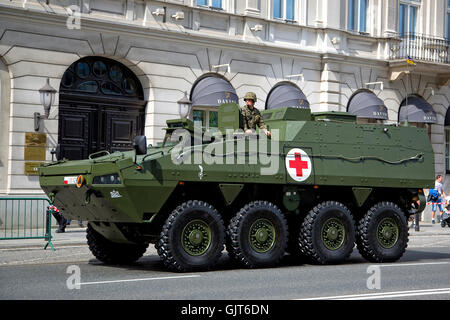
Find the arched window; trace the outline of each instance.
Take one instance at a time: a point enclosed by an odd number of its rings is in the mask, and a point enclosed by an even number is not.
[[[207,128],[214,127],[218,127],[218,108],[221,104],[233,102],[238,104],[238,97],[232,85],[225,79],[216,75],[206,75],[198,80],[194,85],[191,91],[190,99],[192,102],[192,117],[195,124]]]
[[[120,63],[114,60],[98,57],[86,57],[74,63],[67,69],[62,78],[60,88],[62,93],[79,94],[87,94],[101,96],[120,96],[123,98],[143,100],[143,91],[139,81],[132,71]]]
[[[355,92],[351,97],[348,102],[347,108],[347,112],[356,115],[358,123],[382,123],[388,119],[388,113],[387,108],[382,100],[375,95],[372,91],[365,89],[360,89]]]
[[[266,103],[266,109],[270,109],[287,107],[302,108],[310,108],[310,105],[304,93],[294,84],[290,82],[280,82],[273,87],[270,91],[267,98]]]

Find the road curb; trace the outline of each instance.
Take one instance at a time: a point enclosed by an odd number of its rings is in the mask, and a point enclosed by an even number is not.
[[[42,244],[32,243],[34,244],[21,244],[17,243],[17,244],[6,245],[2,245],[0,246],[0,250],[15,249],[29,249],[42,248],[44,251],[44,247],[46,243],[44,240]],[[87,247],[87,243],[85,240],[84,242],[78,241],[77,242],[74,241],[72,242],[57,243],[53,242],[52,243],[55,249],[62,248],[60,247],[77,246],[86,245]],[[51,251],[51,247],[46,247],[48,248],[46,249]]]

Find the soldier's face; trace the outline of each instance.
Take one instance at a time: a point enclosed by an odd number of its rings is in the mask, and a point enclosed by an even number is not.
[[[254,106],[254,101],[251,99],[246,99],[245,101],[246,105],[252,109]]]

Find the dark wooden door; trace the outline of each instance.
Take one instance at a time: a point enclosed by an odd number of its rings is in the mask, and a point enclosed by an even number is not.
[[[59,111],[59,131],[58,142],[60,149],[59,158],[65,158],[70,160],[85,159],[91,154],[105,149],[110,152],[131,150],[135,136],[144,134],[145,110],[145,102],[143,98],[143,90],[139,81],[132,71],[122,64],[116,61],[101,57],[86,57],[75,62],[66,70],[61,81]]]
[[[95,112],[94,112],[88,108],[80,109],[73,105],[60,105],[59,124],[59,142],[61,153],[61,158],[65,158],[71,160],[86,159],[88,156],[97,147],[92,143],[96,143],[91,138],[95,129],[94,125],[95,121]]]
[[[125,107],[100,104],[85,104],[80,103],[64,103],[60,104],[59,139],[60,148],[62,157],[70,160],[85,159],[92,153],[102,150],[106,150],[110,152],[131,150],[134,139],[137,135],[142,135],[144,130],[144,113],[142,108],[137,108],[134,106]]]

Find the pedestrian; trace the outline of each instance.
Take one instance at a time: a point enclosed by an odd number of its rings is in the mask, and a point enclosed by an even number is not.
[[[435,196],[431,198],[432,204],[432,224],[435,224],[435,221],[436,211],[438,207],[440,211],[439,220],[443,213],[443,204],[442,206],[443,200],[441,199],[446,198],[446,194],[443,190],[442,178],[443,179],[442,175],[437,175],[436,177],[435,184],[435,188],[430,190],[430,193],[434,194]]]
[[[262,130],[269,138],[271,135],[270,131],[267,128],[261,115],[258,109],[254,106],[257,100],[255,93],[251,92],[247,92],[244,97],[245,105],[242,107],[241,112],[243,118],[244,128],[244,132],[247,134],[251,134],[257,127]]]
[[[411,208],[409,212],[410,216],[409,214],[408,222],[410,220],[412,220],[412,222],[409,228],[414,228],[416,232],[417,231],[420,231],[419,222],[419,214],[417,211],[420,206],[420,200],[418,196],[414,196],[411,203]]]
[[[64,233],[67,223],[67,221],[63,215],[62,215],[57,207],[53,205],[51,205],[47,208],[51,211],[52,215],[56,220],[58,224],[58,231],[57,229],[56,233]]]

